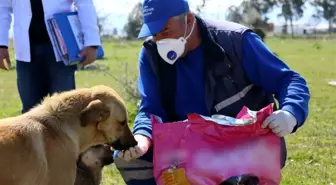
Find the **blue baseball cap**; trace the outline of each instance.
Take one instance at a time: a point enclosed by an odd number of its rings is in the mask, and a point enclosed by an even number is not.
[[[141,38],[151,36],[159,32],[163,29],[167,22],[169,18],[185,13],[189,11],[189,5],[187,1],[188,0],[144,0],[142,4],[143,22],[144,22],[140,31],[138,38]]]

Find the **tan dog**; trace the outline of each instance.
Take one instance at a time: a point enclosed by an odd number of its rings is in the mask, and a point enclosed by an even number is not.
[[[112,144],[115,149],[124,150],[137,144],[127,124],[127,113],[125,105],[120,96],[111,88],[104,86],[94,86],[96,87],[79,89],[66,92],[48,97],[40,104],[25,114],[15,117],[0,120],[0,185],[73,185],[75,181],[76,171],[76,160],[80,153],[84,151],[90,146],[106,143]]]
[[[81,154],[80,155],[77,162],[77,171],[75,185],[98,185],[101,183],[102,177],[102,171],[104,167],[104,166],[112,164],[114,162],[113,157],[113,153],[111,150],[109,145],[97,145],[92,147],[91,147]]]

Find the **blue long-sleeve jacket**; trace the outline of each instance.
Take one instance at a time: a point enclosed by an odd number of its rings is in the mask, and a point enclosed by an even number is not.
[[[308,113],[308,104],[310,97],[309,89],[303,77],[293,70],[288,67],[281,59],[274,55],[255,33],[251,32],[244,32],[242,65],[247,76],[252,83],[259,86],[269,93],[274,93],[279,103],[279,108],[291,112],[297,120],[297,127],[301,127],[307,119]],[[176,108],[177,114],[181,120],[186,119],[187,113],[198,113],[206,116],[206,109],[204,96],[203,71],[203,60],[202,47],[201,45],[185,57],[176,62],[177,77]],[[138,89],[142,98],[138,114],[136,117],[133,129],[133,134],[141,134],[151,138],[152,136],[150,114],[158,115],[164,122],[166,119],[166,114],[161,104],[158,83],[143,48],[140,53],[139,58],[139,66],[140,74],[138,84]]]

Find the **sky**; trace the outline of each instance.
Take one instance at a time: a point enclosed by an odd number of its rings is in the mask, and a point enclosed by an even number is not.
[[[112,32],[113,28],[117,28],[119,33],[121,32],[127,20],[128,15],[134,6],[140,0],[93,0],[98,14],[103,16],[108,14],[109,16],[105,24],[105,28],[108,32]],[[239,5],[243,0],[209,0],[206,5],[202,17],[214,19],[225,19],[225,14],[228,7],[232,5]],[[304,17],[298,21],[302,24],[308,23],[312,23],[311,15],[314,13],[314,8],[310,6],[306,6]],[[280,13],[280,9],[275,9],[274,11],[268,14],[271,23],[272,21],[276,25],[280,25],[284,23],[284,19],[276,17]],[[189,0],[190,7],[195,10],[196,6],[201,4],[202,0]],[[321,23],[325,24],[325,21]],[[12,36],[12,30],[10,35]]]
[[[110,30],[111,30],[115,27],[120,31],[126,23],[127,17],[130,12],[134,6],[140,0],[94,0],[96,7],[98,13],[102,15],[109,13],[110,15],[105,27]],[[206,5],[204,12],[203,17],[214,19],[225,19],[226,11],[229,6],[234,5],[239,5],[244,0],[209,0]],[[305,9],[303,18],[297,21],[303,24],[310,23],[314,24],[314,21],[310,18],[314,13],[315,9],[307,4]],[[276,25],[282,25],[285,21],[277,16],[280,12],[280,8],[276,8],[276,9],[268,14],[269,19],[270,17],[270,22],[272,22]],[[189,0],[190,7],[195,10],[196,6],[201,4],[203,0]],[[326,22],[321,22],[324,24]]]
[[[110,14],[108,23],[107,23],[106,27],[110,28],[117,27],[118,31],[122,29],[126,22],[128,14],[130,13],[135,4],[136,4],[140,1],[138,0],[94,0],[96,7],[97,12],[102,15]],[[229,6],[234,5],[238,5],[243,1],[241,0],[209,0],[205,9],[203,10],[206,12],[207,16],[211,16],[218,15],[222,14]],[[194,10],[196,6],[201,4],[202,0],[189,0],[190,7]]]

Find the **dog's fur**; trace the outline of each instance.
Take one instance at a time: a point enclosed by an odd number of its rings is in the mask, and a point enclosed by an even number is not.
[[[125,105],[121,97],[111,88],[104,86],[97,86],[90,88],[78,89],[53,95],[45,98],[43,102],[26,113],[19,116],[0,120],[0,184],[7,185],[73,185],[75,181],[76,171],[76,161],[79,154],[91,146],[99,144],[116,142],[119,146],[112,146],[118,150],[123,150],[135,145],[136,142],[127,124],[127,113]]]
[[[114,162],[113,157],[113,153],[109,145],[97,145],[91,147],[84,152],[80,154],[80,155],[77,162],[77,171],[75,185],[98,185],[101,183],[102,175],[102,171],[104,167],[104,166],[112,164]]]

